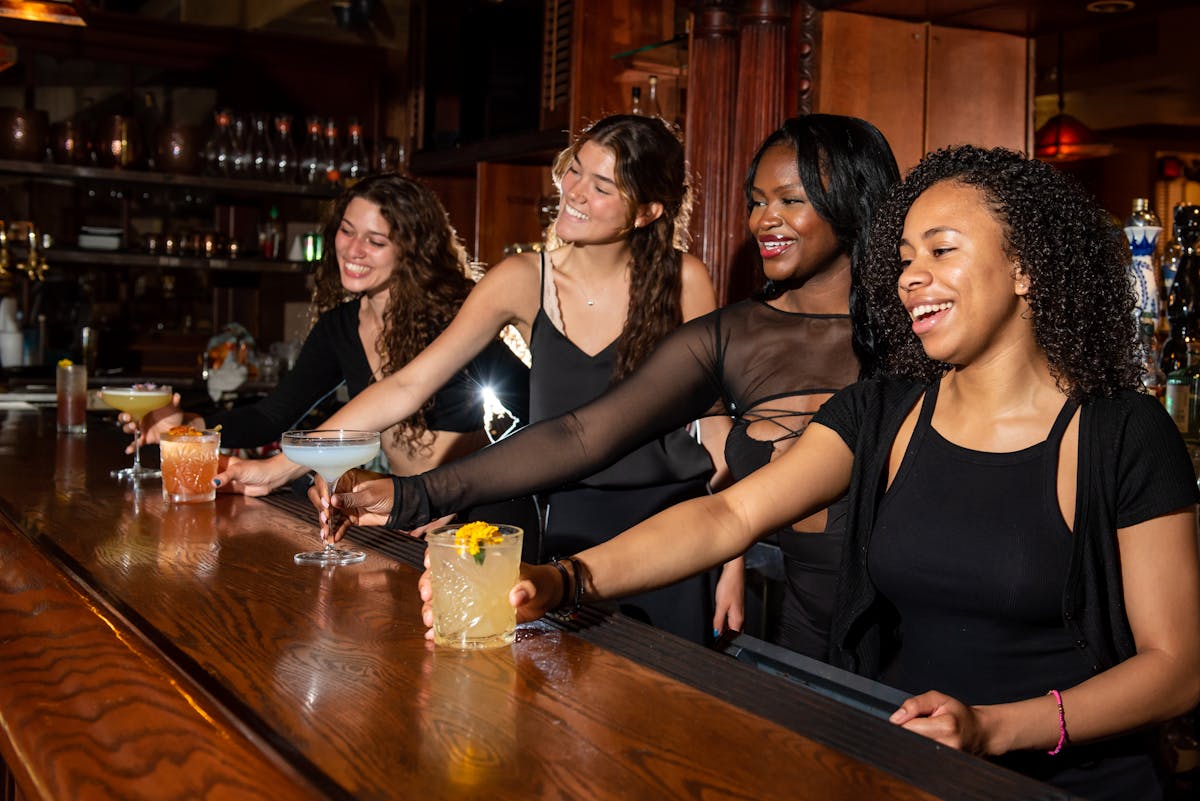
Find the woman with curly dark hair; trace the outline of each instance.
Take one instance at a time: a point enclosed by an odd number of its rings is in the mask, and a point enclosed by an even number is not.
[[[881,207],[864,277],[884,374],[835,394],[788,453],[721,493],[680,505],[557,568],[528,565],[510,597],[524,620],[573,598],[606,599],[678,579],[743,551],[755,539],[850,492],[846,547],[831,631],[832,662],[913,693],[890,719],[943,744],[986,756],[1090,799],[1162,798],[1147,726],[1190,710],[1200,698],[1200,561],[1196,537],[1197,479],[1178,432],[1158,401],[1137,390],[1133,302],[1125,277],[1127,255],[1106,215],[1072,180],[1050,167],[1009,151],[959,147],[928,155]],[[704,532],[679,544],[679,532]]]
[[[601,119],[581,134],[556,160],[552,172],[561,196],[560,210],[542,253],[524,253],[505,259],[487,272],[444,333],[402,369],[360,394],[325,423],[328,427],[377,430],[409,415],[506,325],[513,324],[529,344],[533,363],[530,375],[530,422],[556,417],[594,399],[647,358],[659,341],[684,321],[714,310],[716,296],[704,264],[683,252],[691,198],[680,139],[662,119],[619,114]],[[658,432],[656,438],[607,467],[542,495],[546,519],[540,543],[541,557],[573,552],[601,541],[676,502],[704,494],[715,461],[721,459],[721,420],[703,422],[712,457],[680,426]],[[712,589],[704,576],[627,603],[627,611],[653,624],[698,642],[710,635]],[[263,482],[261,474],[241,473],[237,480]],[[303,470],[286,462],[288,478]]]
[[[200,416],[182,412],[178,404],[147,414],[146,435],[152,443],[163,430],[184,421],[196,427],[221,425],[224,447],[247,448],[270,444],[343,383],[352,397],[374,382],[406,365],[447,326],[474,285],[467,275],[466,255],[436,194],[418,182],[394,173],[366,178],[343,192],[334,202],[326,227],[324,258],[316,269],[313,299],[314,324],[293,366],[268,397],[254,404]],[[500,340],[496,340],[415,412],[397,423],[383,443],[389,465],[398,470],[429,468],[486,444],[478,385],[487,383],[516,406],[524,405],[527,370]]]

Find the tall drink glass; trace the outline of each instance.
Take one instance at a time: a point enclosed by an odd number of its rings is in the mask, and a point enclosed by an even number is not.
[[[170,404],[173,396],[172,386],[145,384],[126,387],[102,387],[99,396],[106,405],[129,414],[135,425],[134,464],[128,468],[112,471],[111,475],[118,478],[127,478],[134,481],[160,476],[162,471],[141,467],[140,456],[141,422],[146,413]]]
[[[518,580],[521,555],[522,528],[506,525],[491,526],[477,522],[437,527],[426,535],[432,591],[432,606],[435,643],[465,650],[498,647],[511,643],[515,636],[515,611],[508,601],[509,592]]]
[[[56,374],[57,431],[61,433],[79,434],[87,432],[86,419],[87,395],[87,375],[86,366],[64,360],[58,364]]]
[[[293,430],[283,433],[280,444],[284,454],[292,462],[317,471],[332,489],[343,473],[350,469],[368,463],[376,457],[380,448],[380,432],[344,430]],[[364,552],[336,547],[332,541],[326,540],[323,550],[298,553],[294,556],[295,563],[327,566],[352,564],[363,561],[366,556]]]

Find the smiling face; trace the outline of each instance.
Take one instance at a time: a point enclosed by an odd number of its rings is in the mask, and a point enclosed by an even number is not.
[[[618,241],[624,238],[630,225],[630,204],[620,192],[616,183],[616,157],[612,150],[588,140],[582,145],[566,167],[560,181],[562,202],[555,230],[564,241],[580,244],[591,244]]]
[[[379,205],[361,197],[354,197],[346,207],[335,237],[335,248],[342,285],[349,292],[370,296],[384,290],[396,267],[398,259],[398,246],[390,239],[391,227],[382,214]]]
[[[800,180],[795,151],[791,147],[779,145],[768,148],[759,161],[750,192],[749,230],[756,238],[766,277],[775,282],[802,280],[821,274],[838,261],[846,259],[831,225],[819,216],[811,204]]]
[[[902,272],[898,281],[900,299],[911,316],[913,330],[930,358],[959,366],[971,364],[990,351],[1033,342],[1033,330],[1024,297],[1028,292],[1028,281],[1007,253],[1004,229],[989,207],[981,190],[955,181],[943,181],[928,188],[912,205],[906,216],[899,250]]]

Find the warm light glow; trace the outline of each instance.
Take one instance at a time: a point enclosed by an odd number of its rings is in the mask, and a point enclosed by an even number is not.
[[[0,0],[0,17],[37,22],[43,22],[82,26],[87,25],[70,0]]]
[[[1063,112],[1053,117],[1036,132],[1034,138],[1034,154],[1037,159],[1056,161],[1067,161],[1108,156],[1113,150],[1112,145],[1097,142],[1094,132],[1077,119]]]

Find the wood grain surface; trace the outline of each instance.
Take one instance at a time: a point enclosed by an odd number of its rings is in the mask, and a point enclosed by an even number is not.
[[[927,799],[936,797],[914,783],[803,734],[804,720],[782,725],[551,623],[523,626],[513,647],[469,654],[434,647],[423,638],[414,566],[371,552],[361,565],[327,569],[294,565],[291,555],[316,545],[315,518],[303,519],[263,500],[221,495],[213,503],[179,506],[165,504],[156,480],[135,488],[110,478],[107,471],[126,462],[114,424],[91,418],[87,436],[55,436],[52,413],[0,412],[0,512],[11,522],[0,534],[0,665],[0,718],[4,731],[3,754],[21,789],[34,798],[254,798],[271,791],[279,797],[511,799]],[[843,720],[939,756],[931,745],[848,708]],[[662,650],[681,662],[715,658],[711,653],[655,632],[642,650]],[[778,679],[770,688],[783,702],[808,691]]]

